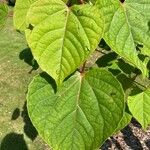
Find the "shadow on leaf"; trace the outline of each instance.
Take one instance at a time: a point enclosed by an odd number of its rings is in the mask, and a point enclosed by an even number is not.
[[[117,78],[121,84],[124,90],[125,91],[130,88],[132,87],[133,83],[132,79],[131,79],[124,74],[122,74],[122,73],[118,75]]]
[[[148,27],[150,32],[150,19],[148,22]]]
[[[46,80],[53,88],[53,89],[56,94],[57,88],[57,86],[54,79],[45,72],[43,72],[39,74],[41,75],[40,76]]]
[[[127,63],[122,59],[118,59],[118,60],[117,64],[119,68],[123,73],[127,74],[131,75],[130,74],[135,72],[135,68],[129,64]]]
[[[105,41],[106,40],[102,39],[99,44],[99,45],[101,48],[107,50],[105,51],[110,51],[111,49]]]
[[[116,60],[117,56],[117,54],[113,52],[111,52],[109,53],[104,55],[97,60],[96,64],[100,67],[104,67],[111,66],[112,62],[112,61]]]

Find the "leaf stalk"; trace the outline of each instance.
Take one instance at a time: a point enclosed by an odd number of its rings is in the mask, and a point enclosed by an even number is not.
[[[83,74],[85,70],[86,65],[86,61],[85,61],[79,70],[80,73]]]

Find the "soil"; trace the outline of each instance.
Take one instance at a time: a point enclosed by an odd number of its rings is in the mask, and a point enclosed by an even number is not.
[[[140,124],[133,119],[132,119],[131,123],[118,133],[108,139],[107,140],[103,145],[101,148],[101,150],[150,150],[150,127],[145,131],[141,128]]]

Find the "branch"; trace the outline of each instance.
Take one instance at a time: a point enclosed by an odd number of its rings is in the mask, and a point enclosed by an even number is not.
[[[81,74],[84,73],[86,64],[86,61],[85,61],[79,71]]]

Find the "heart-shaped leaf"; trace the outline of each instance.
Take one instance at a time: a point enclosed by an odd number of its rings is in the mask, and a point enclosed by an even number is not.
[[[127,11],[127,15],[130,23],[131,29],[132,35],[133,33],[133,38],[135,42],[135,43],[140,45],[139,48],[140,48],[142,53],[150,57],[150,10],[149,12],[150,6],[150,1],[148,0],[126,0],[126,2],[125,6]]]
[[[69,8],[65,3],[60,0],[41,0],[34,3],[30,8],[27,17],[27,24],[29,25],[29,29],[26,32],[26,34],[29,45],[31,48],[34,56],[41,68],[54,78],[58,85],[64,80],[65,76],[66,77],[70,74],[85,61],[86,58],[94,51],[98,44],[102,36],[103,30],[103,17],[101,16],[97,7],[88,4],[84,5],[75,5]]]
[[[150,123],[150,89],[147,89],[147,90],[143,92],[133,96],[129,96],[128,101],[128,105],[129,109],[131,112],[133,116],[134,117],[136,118],[145,130],[146,130],[146,129]]]
[[[27,13],[30,7],[33,3],[37,1],[38,0],[17,0],[15,4],[14,14],[13,19],[15,28],[21,31],[23,31],[27,28],[26,23],[26,19]],[[66,0],[62,0],[66,3],[68,1]]]
[[[17,0],[15,4],[14,13],[13,19],[15,28],[19,30],[24,31],[26,28],[26,16],[29,9],[31,5],[32,4],[36,1],[38,0]]]
[[[67,80],[62,85],[56,93],[55,89],[55,85],[52,79],[48,76],[41,75],[36,77],[30,84],[27,99],[27,105],[30,117],[34,125],[39,133],[50,146],[55,150],[95,150],[114,132],[123,116],[124,107],[125,105],[124,98],[124,94],[121,86],[119,82],[107,71],[100,69],[94,69],[84,74],[77,73]]]
[[[97,0],[96,4],[99,8],[104,14],[105,22],[105,33],[104,38],[107,43],[112,49],[122,57],[126,59],[127,61],[141,70],[144,76],[148,75],[147,74],[147,70],[146,66],[138,57],[138,53],[136,50],[136,46],[140,44],[141,45],[143,46],[142,53],[146,54],[150,57],[150,51],[148,51],[150,48],[150,28],[149,24],[150,20],[150,15],[148,18],[147,11],[149,11],[150,5],[150,1],[148,0],[125,0],[123,4],[122,2],[118,0]]]

